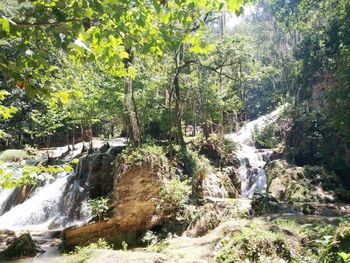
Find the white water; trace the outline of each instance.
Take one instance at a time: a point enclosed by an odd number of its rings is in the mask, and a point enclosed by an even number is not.
[[[57,220],[56,228],[67,226],[69,209],[63,207],[63,203],[65,198],[64,194],[70,178],[74,176],[73,172],[62,172],[51,182],[47,182],[42,186],[38,187],[24,202],[13,207],[1,216],[0,217],[0,228],[15,230],[25,229],[36,230],[44,230],[49,228],[50,224]],[[1,191],[0,197],[4,196],[8,197],[10,196],[9,192],[14,190],[6,189]],[[0,206],[3,206],[7,198],[2,198],[2,202]]]
[[[273,151],[266,149],[255,149],[252,137],[254,129],[262,130],[267,124],[271,123],[277,119],[280,112],[287,106],[285,104],[274,111],[255,120],[247,123],[241,128],[239,132],[226,135],[225,137],[239,143],[239,149],[237,152],[237,156],[240,161],[239,173],[241,178],[241,197],[247,198],[251,198],[254,193],[264,192],[267,186],[266,175],[264,169],[267,160]]]
[[[17,189],[0,189],[0,229],[21,230],[32,230],[45,231],[49,229],[61,229],[68,226],[82,223],[88,219],[90,215],[87,206],[87,178],[81,180],[72,172],[62,172],[53,177],[41,186],[36,187],[34,191],[28,195],[23,203],[15,205],[16,194],[13,195]],[[62,157],[67,150],[67,146],[54,148],[50,149],[50,156],[57,158],[61,156],[61,160],[68,162],[81,154],[83,143],[76,143],[74,151],[69,152],[66,156]],[[21,169],[16,164],[10,163],[4,163],[1,168],[15,176],[21,176]],[[125,145],[125,138],[119,138],[108,141],[110,146],[121,146]],[[94,138],[93,143],[94,148],[100,148],[105,142]],[[10,205],[10,210],[4,211],[6,206]],[[47,152],[43,151],[43,156]]]

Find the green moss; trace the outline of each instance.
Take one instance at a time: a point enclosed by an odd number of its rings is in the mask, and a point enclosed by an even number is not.
[[[33,257],[36,255],[37,249],[35,244],[30,235],[31,234],[22,234],[22,235],[15,239],[8,248],[0,253],[0,260],[3,259],[7,259],[25,257]]]

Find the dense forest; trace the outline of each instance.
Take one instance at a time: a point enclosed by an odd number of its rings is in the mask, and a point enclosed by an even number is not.
[[[1,0],[0,5],[0,261],[11,262],[350,262],[350,0],[133,0]]]

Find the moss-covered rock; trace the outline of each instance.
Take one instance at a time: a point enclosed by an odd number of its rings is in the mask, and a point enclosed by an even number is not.
[[[279,227],[270,225],[263,222],[259,222],[255,223],[251,222],[251,223],[229,232],[227,236],[220,241],[217,247],[217,252],[215,256],[215,262],[288,262],[292,262],[294,254],[297,254],[298,247],[296,247],[298,242],[294,242],[297,238],[291,233],[287,236]]]
[[[265,214],[278,212],[281,208],[280,204],[278,203],[277,199],[272,196],[268,195],[257,195],[256,197],[255,195],[251,203],[252,211],[253,209],[254,214],[259,216]]]
[[[37,252],[37,248],[35,244],[30,235],[31,234],[25,233],[27,234],[23,234],[17,238],[15,238],[12,242],[4,251],[0,252],[0,259],[9,259],[25,257],[33,257],[35,256]]]
[[[302,202],[312,202],[316,201],[327,202],[332,202],[337,201],[337,197],[333,191],[341,186],[337,177],[333,172],[328,171],[322,167],[311,166],[301,167],[289,164],[286,160],[273,160],[267,164],[265,169],[268,183],[268,191],[271,195],[279,200],[285,201]]]

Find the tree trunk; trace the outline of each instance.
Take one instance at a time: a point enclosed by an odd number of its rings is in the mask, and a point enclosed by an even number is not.
[[[193,112],[192,127],[192,136],[196,136],[196,109],[195,100],[193,100]]]
[[[73,126],[72,131],[72,150],[75,150],[75,126]]]
[[[135,105],[133,94],[132,79],[128,76],[124,76],[124,107],[125,121],[127,132],[128,137],[130,140],[133,146],[137,147],[141,145],[141,138],[139,122]],[[124,66],[127,71],[133,60],[132,48],[127,50],[130,58],[124,59]]]
[[[183,134],[181,121],[182,117],[181,104],[180,89],[179,82],[180,66],[179,68],[180,59],[180,55],[179,57],[180,52],[179,51],[175,57],[176,69],[176,74],[174,80],[175,98],[176,98],[175,102],[176,114],[176,119],[177,133],[179,142],[182,149],[185,149],[186,147]]]
[[[50,135],[48,132],[47,137],[47,159],[49,163],[49,154],[50,140]]]
[[[173,125],[172,114],[172,102],[173,92],[174,90],[171,86],[170,89],[168,101],[168,135],[169,149],[170,161],[172,158],[173,153],[172,138],[172,129]]]

